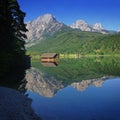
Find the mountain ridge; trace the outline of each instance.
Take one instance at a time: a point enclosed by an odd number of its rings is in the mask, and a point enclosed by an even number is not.
[[[108,30],[104,29],[101,23],[97,23],[97,21],[95,24],[91,25],[89,24],[85,21],[81,19],[77,20],[76,21],[72,23],[73,24],[69,26],[74,29],[78,29],[82,31],[85,31],[96,32],[104,34],[108,34],[110,32]]]
[[[26,23],[27,25],[28,32],[26,33],[27,37],[26,42],[26,46],[29,47],[34,45],[38,43],[43,39],[47,39],[47,38],[52,36],[57,32],[65,30],[77,29],[78,30],[83,31],[96,32],[104,34],[115,33],[117,32],[113,31],[109,31],[103,28],[101,23],[96,23],[92,25],[89,25],[86,21],[82,20],[78,20],[73,23],[73,24],[69,26],[63,23],[58,21],[52,14],[51,14],[48,13],[43,15],[38,17],[38,18],[33,20]]]

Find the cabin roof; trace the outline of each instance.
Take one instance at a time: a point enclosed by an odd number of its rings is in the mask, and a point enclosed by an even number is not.
[[[40,56],[43,58],[44,57],[54,57],[58,54],[56,53],[44,53]]]

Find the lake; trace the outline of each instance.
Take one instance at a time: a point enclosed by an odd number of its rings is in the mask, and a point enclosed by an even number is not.
[[[45,66],[42,64],[37,60],[33,60],[31,69],[27,70],[26,73],[26,77],[27,81],[26,88],[27,89],[26,93],[28,97],[32,99],[32,107],[37,115],[41,117],[44,120],[120,120],[120,92],[119,94],[120,88],[120,58],[118,57],[87,57],[89,58],[69,59],[60,59],[60,63],[55,67],[49,67]]]

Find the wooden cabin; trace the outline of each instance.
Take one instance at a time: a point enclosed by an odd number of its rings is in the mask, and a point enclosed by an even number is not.
[[[60,61],[59,54],[55,53],[45,53],[41,55],[41,62],[44,63],[53,63],[56,64],[54,65],[59,64]]]

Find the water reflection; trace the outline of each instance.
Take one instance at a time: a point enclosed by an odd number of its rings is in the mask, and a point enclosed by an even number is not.
[[[35,111],[38,115],[42,117],[43,120],[119,120],[120,118],[120,96],[118,91],[120,91],[120,86],[119,88],[120,80],[120,63],[119,58],[105,57],[106,58],[101,57],[103,58],[92,58],[70,59],[61,59],[61,60],[60,64],[56,67],[45,67],[38,61],[32,62],[32,68],[26,71],[26,76],[27,82],[26,87],[27,91],[26,93],[33,101],[32,106]]]
[[[54,62],[41,62],[42,65],[48,67],[54,67],[58,66],[58,63]]]
[[[32,106],[35,111],[36,111],[37,115],[41,116],[43,120],[119,120],[120,118],[120,96],[118,91],[120,90],[119,83],[120,85],[120,78],[112,78],[105,81],[103,86],[99,88],[97,88],[93,86],[87,87],[89,88],[82,92],[77,91],[77,90],[70,86],[66,87],[57,93],[55,97],[49,98],[43,97],[33,92],[27,91],[27,94],[29,94],[29,97],[32,98],[33,101]]]
[[[77,89],[77,90],[82,91],[89,87],[89,86],[93,85],[97,87],[101,87],[105,80],[106,80],[112,76],[116,76],[115,75],[119,76],[120,65],[117,59],[106,58],[102,59],[104,58],[85,58],[81,59],[77,59],[79,60],[73,59],[65,59],[61,60],[61,64],[58,67],[54,68],[44,67],[39,63],[41,62],[34,62],[31,64],[35,67],[33,67],[26,72],[26,81],[27,79],[26,89],[27,89],[40,94],[40,95],[48,97],[52,97],[61,89],[65,88],[65,87],[70,85]],[[106,63],[106,59],[108,59],[107,61]],[[108,65],[109,62],[109,67]]]
[[[58,91],[61,89],[65,88],[65,87],[70,85],[77,89],[78,90],[82,91],[83,90],[84,90],[90,86],[91,85],[93,85],[97,87],[100,87],[107,78],[108,80],[108,77],[104,77],[95,79],[87,80],[83,80],[79,82],[74,82],[70,84],[66,85],[61,81],[59,81],[55,78],[54,77],[42,72],[39,70],[35,68],[31,68],[30,70],[27,70],[26,74],[26,78],[27,82],[26,86],[25,86],[27,90],[31,90],[30,91],[38,93],[43,96],[48,97],[53,97],[57,92]]]
[[[60,61],[59,54],[55,53],[45,53],[41,55],[41,62],[43,66],[50,67],[56,67],[59,63]]]
[[[27,70],[26,75],[27,84],[26,85],[26,89],[27,89],[34,92],[38,93],[43,96],[49,97],[53,97],[56,93],[56,92],[64,87],[62,83],[62,82],[55,80],[57,79],[52,76],[47,75],[49,74],[44,73],[39,70],[35,68],[31,68],[30,70]]]
[[[101,87],[104,82],[104,81],[108,79],[108,77],[101,77],[103,78],[89,80],[83,80],[80,82],[75,82],[70,85],[72,86],[78,90],[78,91],[82,91],[87,89],[88,87],[92,85],[96,87]]]
[[[44,73],[48,74],[50,76],[54,76],[58,81],[62,81],[63,84],[66,85],[70,84],[74,82],[78,82],[82,80],[84,80],[95,79],[100,78],[104,76],[120,76],[120,63],[119,58],[111,57],[104,57],[106,58],[100,57],[102,58],[90,58],[72,59],[61,59],[60,65],[54,68],[50,67],[45,67],[42,65],[41,65],[40,61],[38,61],[32,62],[32,66],[38,69]]]

